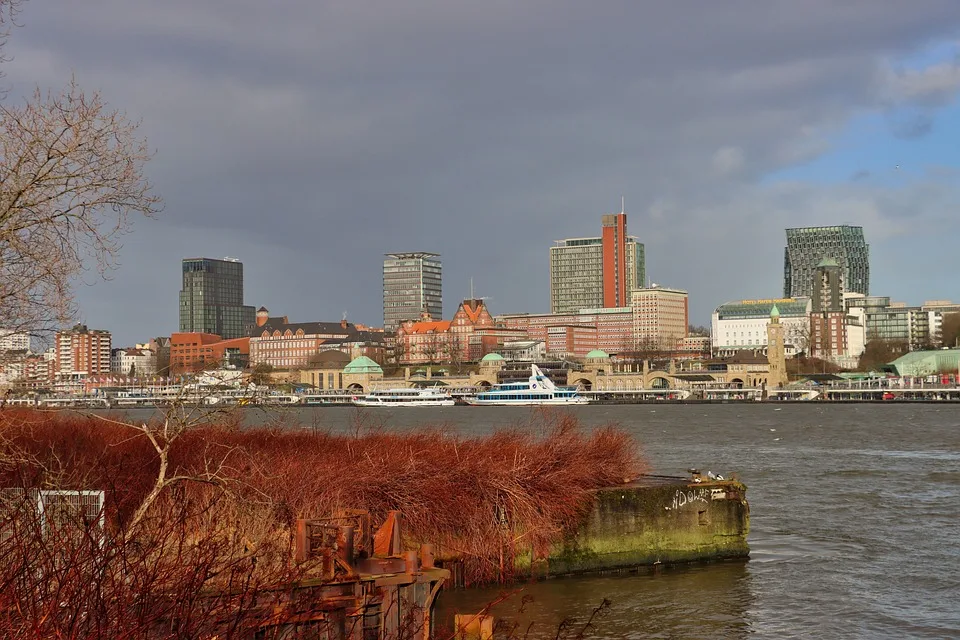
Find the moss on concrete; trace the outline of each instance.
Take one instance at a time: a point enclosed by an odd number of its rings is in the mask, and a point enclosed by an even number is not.
[[[749,551],[746,538],[749,528],[749,508],[745,498],[746,486],[736,481],[694,483],[681,479],[659,479],[655,482],[640,483],[598,491],[591,513],[575,532],[553,547],[547,559],[534,561],[529,553],[519,554],[515,567],[519,574],[540,576],[622,569],[662,564],[672,564],[748,557]]]

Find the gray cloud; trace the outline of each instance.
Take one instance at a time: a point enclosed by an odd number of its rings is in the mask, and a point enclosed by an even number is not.
[[[951,199],[934,178],[895,193],[865,182],[839,187],[761,184],[766,173],[816,158],[852,114],[899,104],[934,106],[957,90],[949,68],[907,74],[890,72],[892,59],[957,34],[960,23],[954,0],[915,1],[908,11],[896,4],[855,1],[672,3],[491,2],[463,4],[429,1],[270,4],[248,0],[171,1],[94,0],[84,3],[29,3],[8,50],[16,59],[5,67],[15,93],[35,83],[60,85],[70,72],[142,121],[157,154],[150,173],[168,203],[163,221],[145,224],[128,242],[123,267],[112,282],[84,288],[80,295],[89,321],[114,328],[130,340],[176,328],[177,260],[185,254],[239,255],[247,265],[248,299],[303,319],[337,318],[345,308],[359,322],[380,323],[380,254],[400,250],[429,250],[443,253],[447,312],[474,281],[496,312],[548,308],[547,248],[554,239],[598,233],[600,214],[614,210],[626,195],[630,230],[647,243],[650,271],[660,281],[689,288],[697,322],[724,298],[777,293],[784,227],[816,222],[863,221],[873,242],[900,237],[899,219],[914,214],[905,195],[923,197],[932,211]]]

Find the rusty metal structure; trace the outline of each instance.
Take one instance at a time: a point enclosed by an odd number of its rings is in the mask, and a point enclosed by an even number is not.
[[[299,581],[271,603],[272,611],[263,617],[253,637],[314,637],[326,640],[383,640],[393,638],[431,638],[431,611],[437,594],[450,572],[435,566],[433,545],[422,544],[419,551],[404,551],[401,541],[400,513],[393,510],[375,533],[371,529],[369,512],[352,509],[336,517],[296,521],[295,558],[302,563],[319,560],[319,575]]]

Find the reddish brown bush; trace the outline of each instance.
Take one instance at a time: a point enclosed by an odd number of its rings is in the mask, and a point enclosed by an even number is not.
[[[276,427],[243,429],[213,424],[195,426],[182,432],[170,447],[168,475],[210,480],[206,482],[187,481],[171,484],[133,535],[128,531],[135,512],[155,485],[160,458],[145,433],[129,425],[67,414],[9,410],[0,412],[0,487],[105,489],[109,530],[123,542],[117,556],[141,573],[136,580],[115,578],[131,601],[142,601],[150,588],[172,593],[226,585],[237,594],[236,580],[248,586],[293,579],[298,569],[290,562],[291,527],[295,518],[324,516],[349,508],[367,508],[377,523],[391,510],[401,511],[406,543],[428,541],[437,545],[440,556],[462,556],[468,582],[509,580],[515,555],[554,542],[582,518],[593,490],[634,477],[644,470],[636,445],[626,433],[610,426],[585,434],[569,414],[543,412],[532,423],[478,438],[464,438],[435,428],[403,433],[359,429],[354,435]],[[201,607],[193,598],[180,598],[176,607]],[[22,549],[18,557],[28,558],[28,549]],[[195,619],[179,611],[179,619]],[[20,601],[0,604],[21,607]]]

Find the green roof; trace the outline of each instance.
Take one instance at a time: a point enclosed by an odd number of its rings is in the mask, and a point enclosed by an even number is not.
[[[774,304],[770,312],[770,317],[775,317],[779,318],[780,314],[780,312],[776,304]]]
[[[384,370],[374,361],[366,356],[361,356],[348,363],[343,371],[346,374],[382,374]]]
[[[785,299],[745,300],[730,302],[719,306],[716,310],[719,320],[730,319],[754,319],[769,318],[775,305],[781,317],[806,317],[808,298]]]
[[[916,351],[905,354],[888,365],[884,369],[892,369],[898,376],[922,376],[946,373],[956,373],[960,367],[960,349],[940,349],[942,350]]]
[[[497,353],[489,353],[482,358],[480,362],[486,362],[501,361],[505,359],[499,354]]]
[[[586,358],[590,359],[599,358],[609,358],[609,354],[599,349],[595,349],[586,354]]]

